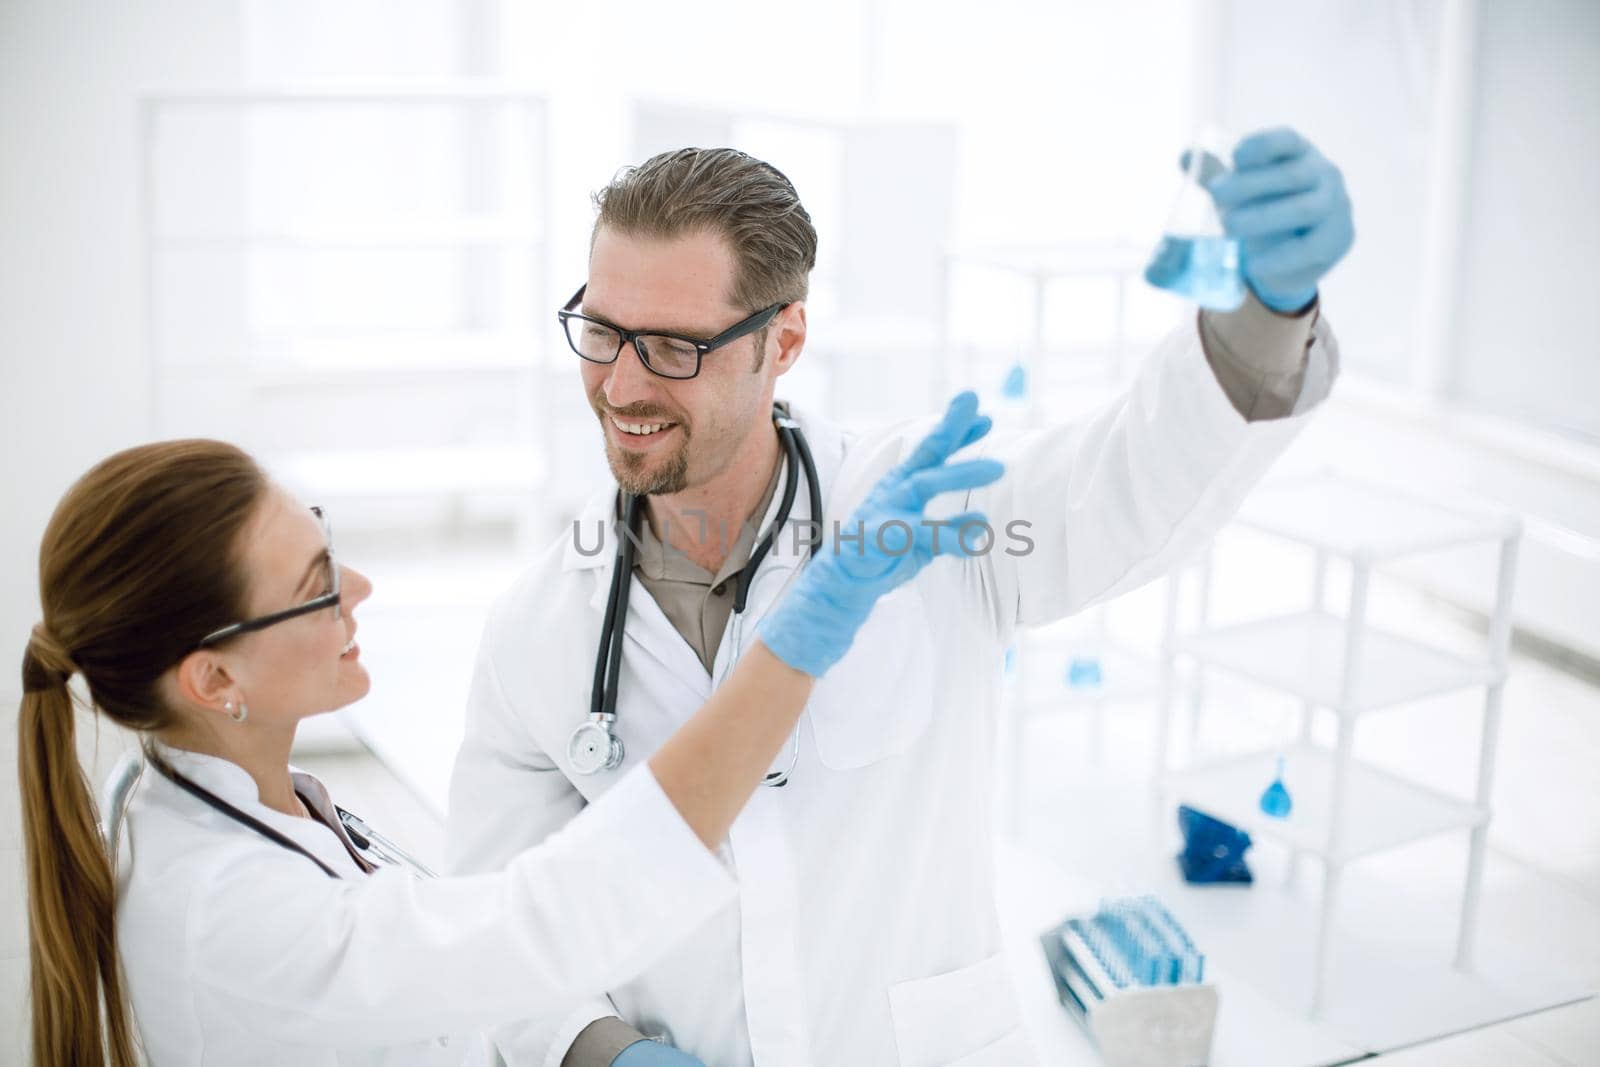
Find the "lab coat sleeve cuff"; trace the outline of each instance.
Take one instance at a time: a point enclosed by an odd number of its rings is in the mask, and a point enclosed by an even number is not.
[[[1296,316],[1272,311],[1250,293],[1241,307],[1231,312],[1201,311],[1198,316],[1198,330],[1204,353],[1219,385],[1242,417],[1251,422],[1284,418],[1306,411],[1327,396],[1332,380],[1328,353],[1316,351],[1317,341],[1332,338],[1326,329],[1319,330],[1320,310],[1316,303]]]
[[[590,1067],[590,1061],[583,1058],[589,1050],[582,1039],[586,1030],[597,1022],[608,1018],[615,1020],[616,1009],[609,997],[603,995],[588,999],[565,1014],[532,1017],[496,1027],[488,1034],[495,1056],[488,1061],[501,1067]],[[608,1067],[610,1059],[601,1060],[602,1067]]]
[[[558,1059],[559,1067],[609,1067],[623,1050],[648,1037],[616,1016],[607,1016],[582,1024],[582,1028],[572,1040],[566,1054]]]

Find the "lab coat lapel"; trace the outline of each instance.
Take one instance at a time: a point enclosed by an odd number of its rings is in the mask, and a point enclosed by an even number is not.
[[[287,837],[319,859],[342,877],[353,878],[362,874],[336,834],[316,820],[291,816],[277,811],[261,803],[258,789],[253,778],[241,767],[220,758],[160,745],[157,752],[177,773],[241,811]],[[237,827],[253,833],[224,814],[207,807],[207,811],[228,822],[230,828]],[[190,798],[197,805],[203,803],[197,798]],[[150,772],[153,778],[163,777]]]
[[[791,413],[798,423],[811,452],[817,470],[820,498],[823,504],[824,537],[833,520],[841,520],[842,516],[833,514],[828,493],[837,485],[837,475],[843,460],[846,437],[837,426],[819,417],[791,409]],[[793,532],[785,530],[768,559],[775,558],[781,565],[793,567],[802,566],[812,552]],[[797,488],[796,499],[791,512],[791,525],[812,519],[808,489],[802,482]]]
[[[658,669],[690,690],[696,698],[696,707],[710,695],[709,680],[697,657],[644,586],[635,580],[629,594],[628,614],[625,622],[624,671]],[[589,607],[603,620],[621,536],[625,536],[615,506],[617,487],[611,483],[588,498],[563,552],[563,570],[589,573]],[[619,719],[624,718],[629,700],[628,686],[621,685]],[[655,667],[648,667],[638,659],[641,655],[653,661]]]
[[[616,485],[609,483],[588,499],[571,529],[562,555],[562,570],[572,572],[588,572],[592,583],[589,604],[595,611],[604,612],[610,584],[611,566],[617,551],[619,530],[615,515]]]
[[[635,578],[629,601],[625,643],[629,654],[644,654],[669,677],[677,680],[696,695],[696,707],[710,696],[710,678],[697,655],[673,625],[645,586]],[[637,664],[640,670],[645,669],[643,664]]]

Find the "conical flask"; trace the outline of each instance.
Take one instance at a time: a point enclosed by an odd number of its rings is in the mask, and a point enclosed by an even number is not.
[[[1196,139],[1182,156],[1183,178],[1160,244],[1145,270],[1145,278],[1151,285],[1168,290],[1209,309],[1226,311],[1238,308],[1246,297],[1240,267],[1239,242],[1226,237],[1206,185],[1228,171],[1223,160],[1229,156],[1219,135],[1208,133]]]
[[[1259,800],[1260,811],[1275,818],[1287,818],[1292,811],[1293,803],[1284,781],[1284,758],[1281,754],[1277,760],[1277,769],[1276,776],[1263,792]]]

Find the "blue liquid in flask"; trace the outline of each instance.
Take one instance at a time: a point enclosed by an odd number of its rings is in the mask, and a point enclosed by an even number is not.
[[[1188,236],[1169,234],[1165,236],[1144,272],[1146,282],[1192,300],[1202,307],[1214,310],[1234,310],[1244,303],[1245,291],[1240,271],[1238,241],[1222,236]]]

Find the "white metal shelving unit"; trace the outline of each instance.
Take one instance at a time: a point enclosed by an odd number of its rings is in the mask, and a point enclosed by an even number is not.
[[[1104,717],[1107,707],[1139,703],[1152,704],[1161,696],[1159,660],[1153,653],[1124,642],[1111,632],[1104,610],[1092,609],[1090,623],[1070,633],[1055,633],[1053,629],[1018,633],[1012,647],[1012,660],[1004,691],[1004,709],[1011,722],[1007,780],[1013,783],[1013,800],[1019,799],[1024,765],[1026,724],[1032,717],[1083,712],[1089,715],[1093,756],[1097,763],[1104,755]],[[1093,660],[1102,678],[1097,684],[1071,685],[1069,674],[1073,660]]]
[[[1313,605],[1307,611],[1222,627],[1207,626],[1204,594],[1199,629],[1178,634],[1176,590],[1168,600],[1168,652],[1157,754],[1158,790],[1266,839],[1281,840],[1291,851],[1291,873],[1302,854],[1323,861],[1322,897],[1313,964],[1311,1015],[1320,1016],[1331,967],[1330,940],[1345,863],[1443,833],[1468,831],[1471,839],[1454,963],[1462,971],[1471,967],[1484,860],[1521,524],[1515,516],[1442,506],[1390,490],[1323,476],[1263,487],[1248,500],[1237,518],[1240,525],[1308,548],[1315,558]],[[1284,754],[1295,808],[1287,819],[1268,818],[1257,807],[1260,793],[1273,778],[1276,750],[1204,762],[1167,774],[1178,656],[1189,658],[1197,668],[1191,708],[1199,716],[1205,670],[1220,670],[1298,699],[1302,707],[1301,738]],[[1462,655],[1369,624],[1368,595],[1373,568],[1404,557],[1486,543],[1499,545],[1498,578],[1486,645],[1478,655]],[[1352,750],[1356,721],[1370,711],[1476,687],[1485,692],[1476,788],[1472,799],[1455,797],[1353,759]],[[1323,609],[1330,559],[1346,560],[1352,573],[1348,609],[1342,617]],[[1311,718],[1319,707],[1337,716],[1337,742],[1332,750],[1312,742]]]
[[[946,292],[955,291],[954,274],[959,267],[981,267],[1010,275],[1029,283],[1031,313],[1028,340],[1018,354],[1017,364],[1022,367],[1030,386],[1027,405],[1030,412],[1047,351],[1046,312],[1049,289],[1053,282],[1073,280],[1105,281],[1111,284],[1112,328],[1109,343],[1098,349],[1090,359],[1087,352],[1064,353],[1073,357],[1078,376],[1096,379],[1109,386],[1123,383],[1129,351],[1128,288],[1139,279],[1149,252],[1131,245],[1044,244],[1012,246],[963,245],[947,247],[944,258]]]

